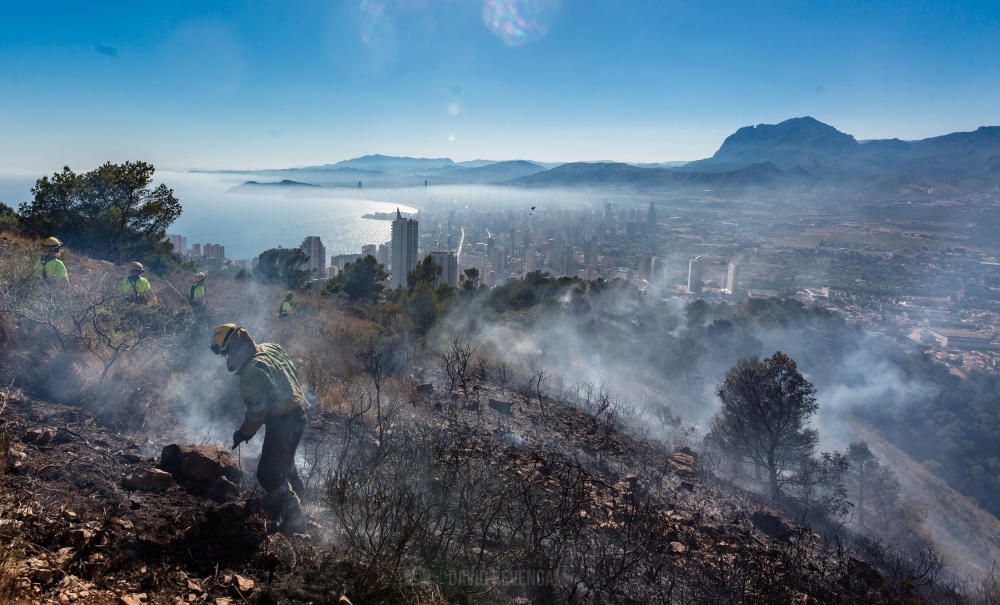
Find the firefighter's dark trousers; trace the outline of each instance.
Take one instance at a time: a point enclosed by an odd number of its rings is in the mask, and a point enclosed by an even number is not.
[[[299,444],[306,422],[306,415],[304,410],[297,408],[291,412],[265,421],[265,434],[260,458],[257,470],[257,479],[268,494],[268,499],[278,511],[287,499],[289,491],[301,498],[304,494],[304,486],[295,466],[295,453]]]

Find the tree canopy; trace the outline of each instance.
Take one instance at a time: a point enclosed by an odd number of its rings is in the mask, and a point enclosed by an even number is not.
[[[753,357],[741,359],[728,373],[716,392],[723,406],[712,422],[709,439],[727,453],[765,470],[771,497],[776,498],[782,495],[782,485],[792,479],[803,463],[811,461],[818,439],[817,431],[808,427],[808,422],[818,409],[814,386],[799,373],[795,361],[779,350],[772,357],[764,359]]]
[[[442,273],[442,267],[429,255],[417,263],[414,269],[408,276],[408,282],[410,289],[419,284],[421,284],[433,287],[435,283]]]
[[[139,259],[154,266],[166,262],[172,249],[164,240],[167,228],[181,215],[182,207],[172,190],[164,184],[152,186],[155,169],[150,163],[129,161],[121,164],[107,163],[89,172],[78,174],[67,168],[38,180],[32,190],[33,201],[21,205],[19,210],[24,231],[41,236],[55,235],[69,245],[98,257],[118,262]]]
[[[20,218],[14,210],[14,209],[0,201],[0,231],[5,230],[12,230],[17,228],[20,223]]]
[[[479,289],[480,283],[480,277],[478,268],[472,267],[464,270],[464,272],[459,276],[463,291],[474,291]]]
[[[343,269],[328,285],[327,289],[331,292],[344,294],[353,301],[375,302],[383,291],[383,283],[388,277],[383,265],[379,264],[374,257],[368,255],[355,262],[346,264]]]
[[[265,251],[258,256],[258,262],[254,269],[254,273],[257,278],[266,283],[280,283],[291,289],[296,289],[304,285],[309,276],[309,272],[302,268],[308,258],[300,248],[273,248]]]

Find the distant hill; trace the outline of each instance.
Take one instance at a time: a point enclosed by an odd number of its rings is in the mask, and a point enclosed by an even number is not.
[[[852,189],[860,194],[883,194],[907,192],[933,192],[993,189],[1000,186],[1000,127],[983,127],[971,132],[961,132],[915,141],[904,141],[899,139],[858,141],[852,136],[810,117],[788,119],[780,123],[743,127],[725,139],[717,152],[710,158],[673,166],[653,164],[625,164],[610,162],[573,163],[512,180],[511,184],[534,187],[619,187],[639,189],[730,188],[788,185],[807,187],[831,187]]]
[[[273,178],[288,182],[292,187],[294,183],[307,185],[336,187],[354,187],[359,180],[366,182],[384,177],[385,173],[378,171],[335,166],[331,164],[324,165],[277,169],[239,170],[198,170],[192,172],[216,174],[228,174],[250,176],[261,178]],[[247,182],[262,185],[274,185],[274,183],[255,180]]]
[[[483,184],[504,182],[545,171],[545,167],[539,164],[522,160],[513,160],[493,163],[475,167],[454,167],[450,169],[440,171],[432,181],[436,184],[446,183],[463,184]]]
[[[248,190],[259,189],[282,188],[320,188],[319,185],[285,179],[277,182],[260,182],[251,180],[234,187],[230,190]]]
[[[366,187],[391,187],[422,186],[426,180],[432,185],[455,184],[487,184],[504,182],[546,170],[548,166],[524,160],[498,161],[479,160],[457,164],[447,158],[431,159],[372,155],[336,163],[283,169],[271,169],[252,171],[211,171],[228,174],[241,174],[277,178],[287,181],[289,185],[294,182],[331,187],[356,187],[359,181]],[[259,185],[272,185],[255,180],[251,183]]]
[[[300,173],[306,173],[310,174],[321,173],[326,173],[344,175],[370,176],[384,174],[380,171],[345,167],[339,167],[333,164],[323,164],[325,165],[285,168],[275,168],[255,169],[235,170],[231,169],[221,170],[205,170],[201,169],[191,170],[192,173],[216,174],[227,174],[268,175],[273,176]]]
[[[579,163],[564,164],[549,170],[513,180],[512,185],[535,187],[621,187],[638,189],[673,188],[710,188],[742,186],[758,186],[773,183],[786,176],[784,172],[771,163],[756,164],[736,170],[717,173],[702,173],[668,169],[644,168],[622,163]]]
[[[468,168],[475,168],[485,166],[491,164],[497,163],[497,160],[490,160],[476,159],[478,160],[473,160],[457,162],[456,161],[455,166],[463,167]]]
[[[474,160],[456,162],[454,167],[470,168],[476,168],[494,164],[510,162],[526,162],[541,166],[546,169],[552,168],[562,164],[562,162],[547,162],[528,160],[487,160],[480,159]]]
[[[706,189],[790,185],[803,188],[846,189],[866,196],[920,192],[936,195],[948,192],[995,190],[1000,184],[1000,126],[985,126],[971,132],[960,132],[914,141],[887,139],[861,141],[808,115],[770,124],[742,127],[726,138],[712,157],[691,162],[637,163],[603,162],[546,163],[523,160],[496,161],[480,159],[455,163],[451,158],[426,158],[368,155],[331,164],[295,168],[249,171],[214,171],[282,179],[304,185],[335,187],[401,187],[468,184],[508,184],[527,187],[604,187],[638,189]],[[275,186],[272,182],[247,186]]]
[[[858,141],[853,137],[810,117],[790,119],[775,125],[761,125],[743,128],[726,138],[719,150],[710,158],[689,163],[682,168],[687,171],[708,172],[730,171],[758,163],[769,162],[786,171],[796,171],[814,181],[824,182],[828,181],[868,188],[897,190],[915,186],[930,188],[972,188],[1000,186],[1000,127],[983,127],[971,132],[959,132],[916,141],[893,139]]]
[[[688,163],[683,168],[688,171],[713,172],[736,170],[752,164],[768,162],[784,170],[800,167],[808,171],[817,171],[838,163],[844,154],[849,154],[859,146],[853,137],[811,117],[790,119],[775,125],[744,126],[725,139],[721,147],[711,158]]]
[[[944,186],[952,185],[981,186],[1000,186],[1000,127],[995,126],[987,127],[983,126],[972,132],[960,132],[909,142],[897,140],[873,141],[859,145],[856,156],[871,165],[882,165],[893,168],[888,176],[902,181]]]
[[[374,154],[337,162],[334,166],[336,167],[375,170],[386,172],[412,172],[454,165],[454,161],[449,158],[419,158],[390,156]]]
[[[630,162],[631,165],[644,168],[679,168],[691,163],[687,161],[667,161],[669,162],[649,163],[642,163]]]
[[[309,166],[298,168],[279,169],[267,171],[273,173],[320,173],[333,174],[343,176],[366,176],[370,177],[385,174],[384,171],[378,170],[357,168],[353,167],[339,166],[332,164],[327,164],[316,166]]]

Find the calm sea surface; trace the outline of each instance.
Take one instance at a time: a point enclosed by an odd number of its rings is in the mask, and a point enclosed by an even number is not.
[[[368,213],[394,211],[397,203],[338,197],[325,192],[262,188],[249,192],[228,191],[234,186],[244,181],[247,177],[209,174],[164,173],[160,178],[172,187],[184,206],[184,212],[170,231],[187,237],[189,245],[196,242],[223,243],[230,258],[249,258],[272,246],[297,247],[307,235],[319,235],[329,255],[359,253],[362,245],[382,243],[390,239],[391,221],[361,218]],[[415,208],[399,204],[402,212],[416,212]]]
[[[367,213],[395,211],[397,203],[340,197],[354,193],[342,190],[312,191],[258,189],[253,192],[232,192],[231,188],[253,177],[244,175],[206,174],[157,171],[156,178],[174,189],[183,206],[183,213],[168,232],[187,236],[189,246],[193,243],[220,243],[225,246],[227,256],[236,259],[250,258],[271,247],[297,247],[307,235],[321,236],[328,255],[360,253],[362,245],[383,243],[390,239],[390,221],[361,218]],[[29,199],[34,177],[0,177],[0,201],[14,206]],[[417,212],[414,207],[397,204],[403,212]]]

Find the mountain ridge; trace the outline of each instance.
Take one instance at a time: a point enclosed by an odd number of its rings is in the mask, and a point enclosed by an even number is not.
[[[1000,126],[981,126],[971,131],[955,132],[917,140],[905,140],[897,138],[860,140],[809,115],[770,124],[743,126],[725,138],[713,156],[691,162],[629,163],[612,161],[551,163],[522,160],[475,160],[456,162],[448,157],[432,158],[372,154],[326,164],[293,168],[246,171],[213,171],[234,174],[259,175],[330,187],[354,187],[361,183],[366,187],[412,187],[425,185],[508,185],[524,187],[600,187],[678,190],[700,188],[734,189],[772,185],[849,188],[868,194],[919,191],[977,191],[1000,187]]]
[[[885,193],[916,189],[937,190],[943,187],[953,190],[979,190],[1000,185],[1000,126],[982,126],[973,131],[952,133],[913,141],[897,139],[877,139],[860,142],[852,136],[808,115],[777,123],[743,127],[727,137],[713,156],[672,169],[636,167],[651,173],[632,172],[631,182],[622,183],[624,171],[618,164],[600,164],[603,170],[617,173],[601,175],[590,172],[580,184],[589,185],[615,182],[636,188],[663,187],[675,188],[712,184],[734,187],[774,184],[849,187],[870,193]],[[538,187],[571,185],[556,168],[543,173],[516,180],[513,184]],[[668,177],[663,174],[664,169],[672,174]]]

